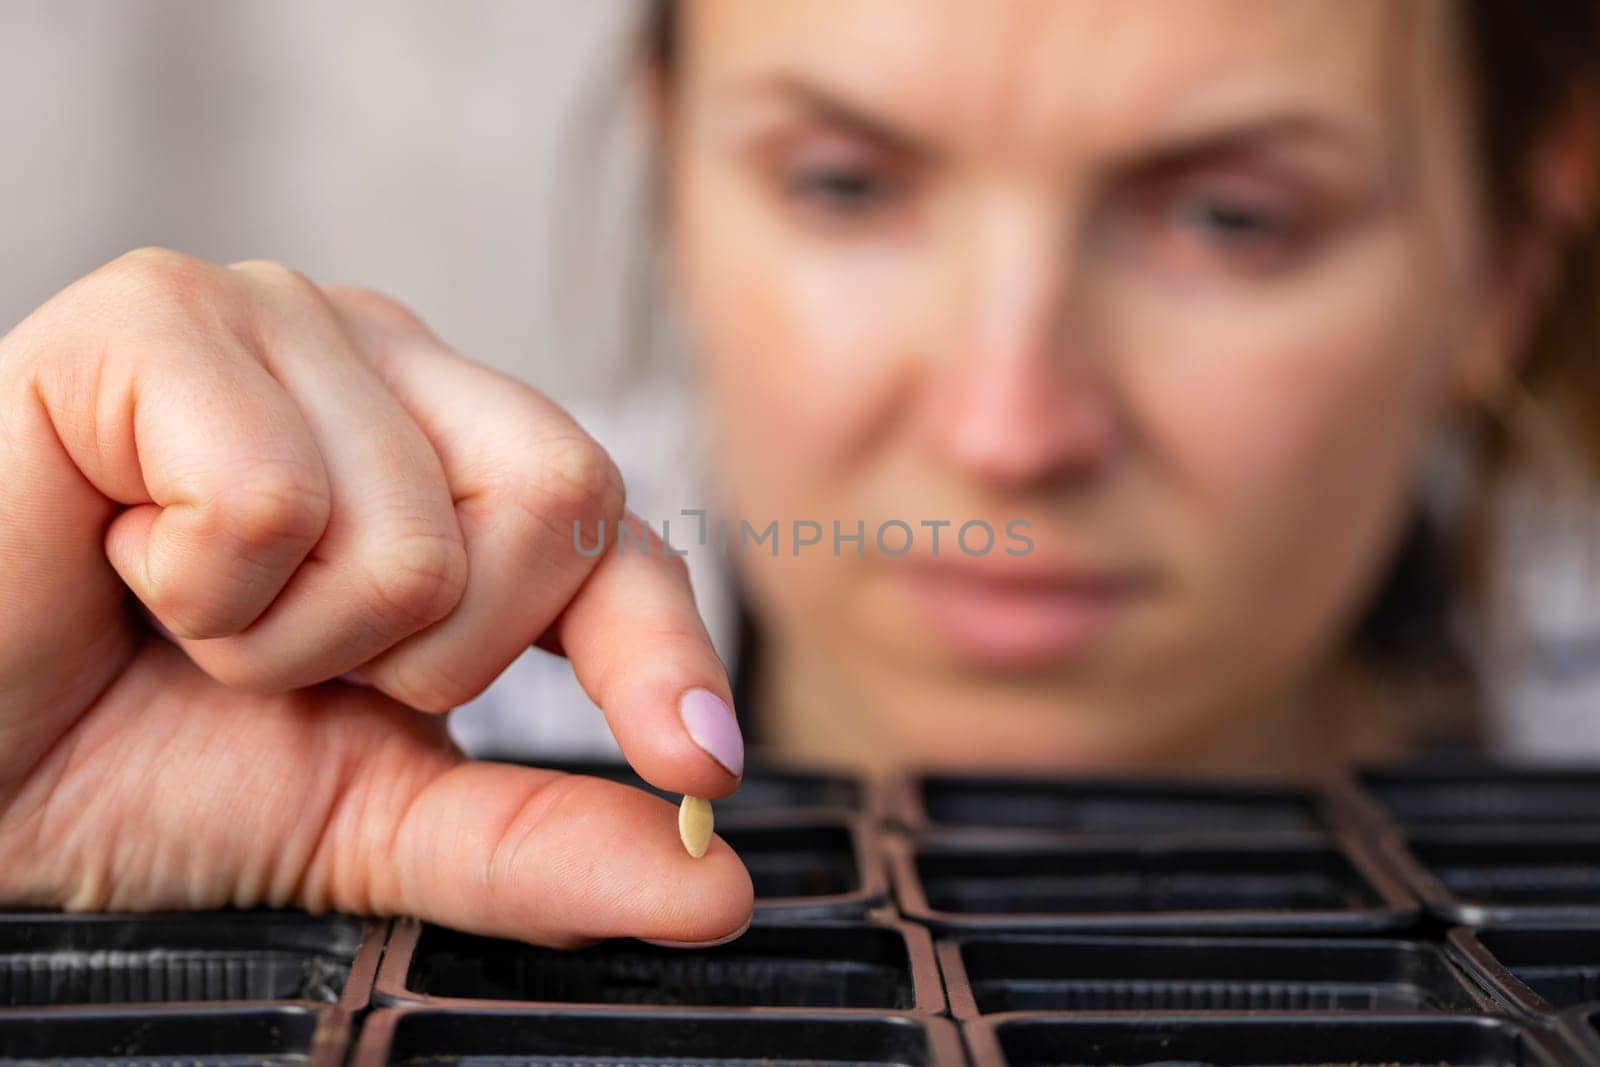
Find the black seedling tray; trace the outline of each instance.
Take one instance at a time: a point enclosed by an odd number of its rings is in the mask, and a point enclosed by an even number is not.
[[[1589,1002],[1600,1002],[1600,924],[1585,926],[1566,924],[1507,924],[1478,928],[1460,927],[1449,934],[1449,951],[1498,999],[1520,1011],[1538,1016]]]
[[[1114,842],[950,832],[891,842],[891,859],[901,913],[944,931],[972,930],[1211,933],[1365,933],[1395,930],[1413,922],[1419,910],[1413,897],[1373,859],[1358,839],[1331,840],[1319,835],[1262,835],[1233,843],[1187,843],[1174,839],[1124,839]]]
[[[1387,858],[1435,916],[1454,924],[1477,925],[1494,922],[1542,921],[1555,922],[1600,922],[1600,828],[1452,827],[1391,834],[1383,842]]]
[[[340,1067],[349,1048],[349,1016],[337,1008],[297,1004],[205,1005],[180,1008],[120,1005],[95,1008],[6,1009],[0,1012],[0,1064],[67,1062],[77,1067],[240,1067],[265,1064],[291,1064],[309,1067]]]
[[[962,1067],[966,1063],[959,1032],[948,1019],[907,1015],[885,1016],[839,1013],[786,1013],[686,1011],[671,1014],[601,1013],[532,1013],[507,1009],[459,1011],[406,1007],[375,1011],[367,1021],[350,1067],[377,1067],[382,1064],[469,1065],[559,1064],[563,1067],[715,1065],[726,1067],[780,1067],[803,1064],[857,1065],[892,1064],[908,1067]]]
[[[1589,1067],[1600,1065],[1600,1004],[1593,1004],[1567,1010],[1560,1018],[1561,1031],[1581,1063]]]
[[[1375,1014],[1303,1014],[1053,1015],[1011,1012],[962,1024],[976,1067],[1039,1067],[1050,1065],[1217,1065],[1289,1067],[1293,1065],[1382,1065],[1386,1067],[1556,1067],[1570,1059],[1564,1046],[1550,1035],[1509,1020],[1459,1015]]]
[[[937,949],[952,1013],[960,1019],[1016,1011],[1083,1012],[1303,1011],[1474,1012],[1493,1010],[1493,1002],[1455,970],[1435,945],[1415,941],[1338,939],[1198,938],[1125,938],[1037,935],[973,935],[941,941]]]
[[[300,912],[247,911],[192,913],[72,913],[53,911],[0,912],[0,1007],[232,1001],[313,1001],[338,1005],[347,1012],[366,1006],[388,923],[345,916],[315,916]]]
[[[740,812],[717,816],[715,830],[738,855],[751,875],[758,914],[798,918],[858,917],[888,901],[888,880],[880,854],[878,836],[864,817],[812,809],[787,812]]]
[[[872,791],[867,781],[840,771],[798,767],[752,757],[748,759],[739,787],[735,792],[714,801],[716,812],[770,811],[819,808],[865,813],[873,807]],[[645,782],[626,762],[606,760],[551,760],[507,755],[487,755],[483,759],[604,778],[644,790],[676,804],[682,797]]]
[[[331,1067],[381,1063],[710,1064],[906,1064],[1021,1063],[1516,1064],[1600,1062],[1600,829],[1562,816],[1600,770],[1450,772],[1438,765],[1386,770],[1308,790],[1280,782],[924,773],[889,791],[873,781],[752,760],[743,790],[716,803],[716,829],[750,870],[758,899],[751,929],[725,945],[676,950],[622,938],[564,952],[422,924],[280,911],[97,914],[34,910],[0,911],[0,1065],[43,1058],[144,1065],[291,1063]],[[622,764],[561,765],[643,786]],[[1503,792],[1491,802],[1471,790],[1484,782]]]
[[[1082,779],[1043,775],[971,776],[929,772],[902,778],[892,790],[891,805],[902,824],[913,829],[972,827],[1036,830],[1063,834],[1113,836],[1165,834],[1225,835],[1266,832],[1315,832],[1327,825],[1335,794],[1281,785],[1228,783],[1212,780]]]
[[[735,941],[697,951],[667,948],[629,939],[613,939],[574,951],[546,949],[514,941],[478,937],[406,919],[396,924],[377,984],[378,998],[387,1003],[426,1002],[435,1006],[482,1006],[487,999],[523,1009],[568,1010],[579,1005],[624,1005],[673,1010],[680,1008],[843,1009],[875,1012],[942,1013],[946,1007],[929,932],[902,921],[814,920],[803,924],[761,919]]]
[[[1600,812],[1600,767],[1514,765],[1502,763],[1453,761],[1449,762],[1369,769],[1359,773],[1345,800],[1361,817],[1372,823],[1391,823],[1411,830],[1445,826],[1592,826]]]

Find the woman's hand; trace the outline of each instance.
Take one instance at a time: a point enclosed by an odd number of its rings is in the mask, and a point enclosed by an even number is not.
[[[277,263],[251,262],[222,267],[162,249],[131,252],[65,289],[0,341],[0,902],[117,910],[266,905],[420,917],[478,932],[566,947],[617,934],[694,942],[737,931],[753,906],[749,874],[722,841],[697,861],[679,845],[674,807],[638,790],[596,779],[466,760],[448,739],[441,713],[478,693],[531,643],[566,654],[635,768],[657,787],[712,798],[732,791],[738,778],[692,740],[676,710],[683,693],[701,687],[729,701],[728,677],[698,617],[682,562],[663,552],[583,555],[573,545],[576,520],[589,547],[602,519],[613,542],[624,490],[612,460],[572,419],[536,390],[455,355],[403,306],[368,290],[320,287]],[[720,758],[741,770],[737,733],[725,730]],[[170,642],[149,627],[138,602],[173,635]],[[356,670],[370,688],[336,680]]]

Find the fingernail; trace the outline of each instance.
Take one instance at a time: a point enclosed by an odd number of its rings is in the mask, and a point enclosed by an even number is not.
[[[366,687],[371,687],[372,683],[359,670],[351,670],[339,676],[339,680],[354,685]]]
[[[636,939],[646,943],[667,948],[682,948],[687,949],[712,947],[728,943],[740,937],[747,932],[751,924],[751,920],[747,919],[739,929],[730,934],[720,938],[704,941],[682,941],[642,938]]]
[[[741,777],[744,761],[744,749],[742,735],[734,713],[723,701],[710,691],[702,688],[693,688],[684,693],[680,700],[679,710],[680,716],[691,739],[734,776]]]

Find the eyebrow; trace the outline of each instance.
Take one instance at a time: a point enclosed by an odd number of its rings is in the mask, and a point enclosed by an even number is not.
[[[938,151],[932,140],[918,136],[829,89],[809,81],[799,75],[783,73],[734,81],[723,89],[721,95],[729,98],[750,95],[776,97],[797,105],[817,119],[860,136],[877,141],[905,154],[924,159],[936,156]]]
[[[1381,139],[1361,123],[1345,120],[1301,104],[1289,104],[1254,115],[1224,117],[1190,123],[1188,129],[1154,133],[1151,144],[1129,151],[1123,159],[1111,161],[1111,169],[1119,173],[1147,172],[1254,150],[1266,145],[1293,142],[1325,145],[1360,157],[1384,149]],[[724,97],[770,96],[798,106],[823,122],[879,142],[917,158],[930,159],[941,153],[931,138],[919,136],[829,88],[790,72],[736,79],[720,91]]]
[[[1226,118],[1179,133],[1165,135],[1149,148],[1136,151],[1116,165],[1117,171],[1155,171],[1297,142],[1312,146],[1323,146],[1360,158],[1383,155],[1381,139],[1360,124],[1341,120],[1321,112],[1301,107],[1291,107],[1242,118]]]

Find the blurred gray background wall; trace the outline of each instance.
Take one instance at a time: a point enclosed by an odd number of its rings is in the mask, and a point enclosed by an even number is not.
[[[630,189],[628,137],[619,118],[619,59],[640,9],[638,0],[251,0],[7,0],[0,16],[0,334],[68,282],[128,249],[155,243],[221,262],[257,257],[283,260],[322,282],[358,282],[406,300],[461,352],[529,379],[561,400],[579,400],[604,387],[605,373],[595,362],[622,343],[615,299],[624,269],[627,221],[618,217]]]

